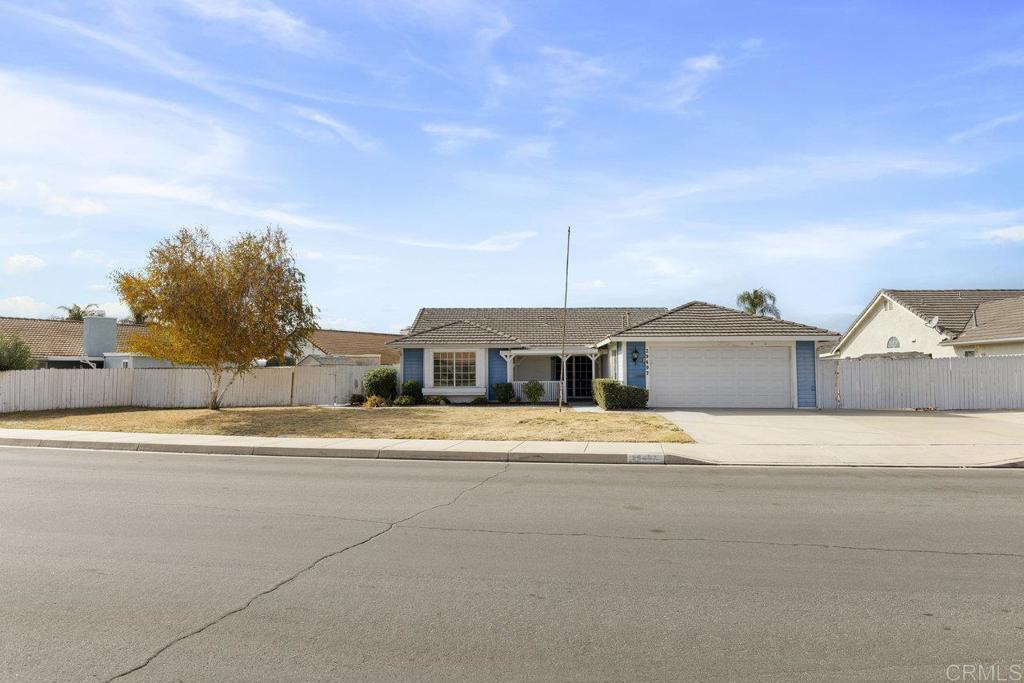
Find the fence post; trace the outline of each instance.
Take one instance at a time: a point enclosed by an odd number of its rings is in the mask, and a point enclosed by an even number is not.
[[[295,368],[294,366],[291,368],[290,385],[289,406],[294,406],[294,399],[295,377]]]
[[[836,407],[838,409],[842,408],[840,371],[841,361],[837,358],[834,373],[834,388]]]

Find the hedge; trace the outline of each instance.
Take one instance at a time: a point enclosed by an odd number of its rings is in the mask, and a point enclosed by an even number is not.
[[[423,400],[422,384],[417,380],[410,379],[403,382],[401,395],[410,397],[415,403],[421,403]]]
[[[647,389],[625,385],[616,380],[604,378],[593,380],[592,385],[594,399],[598,406],[606,410],[633,409],[641,409],[647,407],[649,395]]]
[[[511,403],[514,397],[514,385],[510,382],[500,382],[493,385],[495,398],[499,403],[506,404]]]
[[[390,402],[394,399],[397,394],[397,372],[394,368],[384,367],[379,367],[371,370],[364,375],[363,380],[363,393],[368,396],[378,396]]]

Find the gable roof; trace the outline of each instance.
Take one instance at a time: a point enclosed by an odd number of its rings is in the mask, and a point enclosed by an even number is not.
[[[424,308],[420,310],[407,336],[394,341],[393,345],[407,345],[415,343],[426,343],[431,339],[444,339],[436,343],[514,343],[525,347],[536,346],[557,346],[562,340],[563,308],[531,308]],[[666,308],[650,307],[592,307],[588,308],[570,308],[566,310],[566,343],[577,346],[594,344],[626,326],[649,319],[665,312]],[[421,336],[426,332],[435,330],[434,337]],[[460,323],[460,327],[447,327],[452,323]],[[458,334],[467,335],[459,339]]]
[[[962,334],[958,335],[954,341],[955,345],[1014,339],[1024,339],[1024,297],[1015,297],[982,302],[976,309],[970,322]]]
[[[883,289],[880,293],[887,296],[928,322],[935,317],[939,318],[935,328],[944,333],[954,336],[964,331],[977,308],[984,302],[1024,296],[1024,289],[959,289],[937,290],[913,290]]]
[[[79,358],[83,356],[83,322],[57,319],[42,319],[7,317],[0,317],[0,334],[13,335],[18,337],[28,345],[34,358],[74,357]],[[127,340],[134,333],[145,330],[147,326],[125,323],[116,323],[116,351],[125,351],[127,347]]]
[[[737,336],[786,336],[839,337],[838,333],[817,327],[760,315],[754,315],[731,308],[699,301],[692,301],[642,323],[628,327],[611,336],[640,337]]]
[[[308,340],[327,355],[349,355],[380,354],[382,364],[393,364],[399,362],[399,354],[397,350],[388,347],[387,343],[399,337],[401,335],[382,333],[324,329],[317,329]]]

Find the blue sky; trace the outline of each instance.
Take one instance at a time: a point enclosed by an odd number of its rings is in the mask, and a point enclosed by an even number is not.
[[[218,238],[275,223],[289,231],[324,327],[397,331],[423,306],[560,305],[565,227],[574,227],[571,305],[675,305],[695,298],[732,306],[737,291],[760,285],[774,289],[785,317],[842,329],[880,287],[1024,287],[1024,9],[1019,3],[851,2],[489,2],[469,0],[369,0],[290,3],[261,0],[0,2],[0,314],[49,317],[59,304],[97,302],[116,315],[123,311],[106,278],[111,269],[138,267],[152,243],[182,226],[204,225]]]

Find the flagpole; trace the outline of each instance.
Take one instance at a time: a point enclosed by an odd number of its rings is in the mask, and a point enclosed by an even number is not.
[[[566,401],[566,357],[565,350],[566,346],[567,314],[568,283],[569,271],[569,258],[571,238],[571,226],[567,226],[566,259],[563,306],[562,327],[562,338],[560,362],[561,372],[561,378],[559,392],[559,412],[561,412],[563,405]]]

